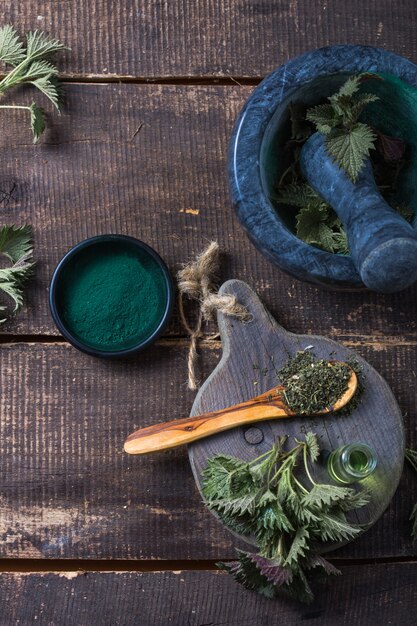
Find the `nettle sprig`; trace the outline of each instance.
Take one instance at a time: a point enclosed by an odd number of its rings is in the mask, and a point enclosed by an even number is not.
[[[378,96],[371,93],[359,93],[360,86],[364,79],[363,75],[357,75],[349,78],[336,93],[330,96],[327,103],[319,105],[308,110],[305,118],[314,124],[317,130],[325,136],[325,144],[328,151],[340,167],[345,170],[354,183],[357,179],[359,174],[362,169],[371,149],[375,148],[376,135],[369,125],[359,121],[360,116],[367,105],[378,100]]]
[[[66,49],[64,45],[56,39],[51,38],[39,31],[27,33],[25,43],[20,39],[15,29],[9,25],[0,28],[0,60],[13,68],[0,82],[0,95],[3,96],[9,89],[26,84],[33,85],[47,97],[59,112],[61,101],[61,88],[58,78],[58,69],[51,59],[56,52]],[[37,142],[46,127],[44,110],[34,102],[30,105],[0,104],[0,109],[15,109],[29,112],[34,142]]]
[[[298,236],[307,243],[321,247],[329,252],[343,254],[348,254],[349,250],[347,236],[341,221],[332,208],[311,186],[304,182],[294,182],[284,187],[279,196],[279,202],[299,208],[296,218],[296,231]]]
[[[0,255],[6,258],[11,264],[5,268],[4,263],[0,270],[0,289],[13,303],[12,307],[8,304],[0,304],[0,314],[2,317],[0,324],[4,323],[7,319],[9,314],[15,313],[22,307],[24,299],[24,288],[28,280],[32,275],[34,266],[31,227],[26,225],[19,227],[12,225],[7,225],[0,228]]]
[[[412,522],[412,526],[411,535],[415,542],[417,539],[417,502],[413,508],[410,515],[410,521]],[[405,449],[405,456],[406,460],[410,463],[411,467],[417,472],[417,451],[410,449]]]
[[[280,437],[271,449],[250,462],[226,455],[218,455],[210,459],[203,473],[203,494],[207,504],[230,530],[254,540],[258,549],[257,554],[238,550],[238,561],[230,563],[219,563],[219,567],[232,574],[239,583],[268,597],[274,597],[281,589],[299,601],[309,603],[314,597],[310,585],[312,580],[340,574],[339,570],[317,553],[318,543],[327,541],[336,542],[353,539],[362,532],[362,527],[348,522],[346,512],[368,504],[369,498],[367,494],[350,488],[316,482],[312,475],[310,465],[316,462],[320,453],[316,435],[308,431],[303,442],[295,438],[296,445],[290,450],[285,449],[288,436]]]

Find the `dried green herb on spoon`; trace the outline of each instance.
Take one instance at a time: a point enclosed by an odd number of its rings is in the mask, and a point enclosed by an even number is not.
[[[318,460],[319,448],[316,436],[309,431],[303,441],[295,440],[296,445],[288,451],[285,447],[288,437],[280,437],[270,450],[250,462],[226,455],[217,455],[210,459],[203,473],[203,494],[207,504],[227,527],[238,534],[254,538],[258,549],[258,553],[239,551],[237,562],[219,564],[219,567],[231,573],[239,583],[268,597],[273,597],[281,590],[302,602],[311,602],[314,598],[310,583],[323,576],[340,574],[339,570],[317,553],[319,542],[351,540],[361,533],[362,528],[349,522],[345,516],[348,511],[366,505],[369,501],[366,493],[340,486],[318,483],[313,479],[310,469],[311,464]]]
[[[285,388],[285,397],[287,405],[295,412],[314,415],[324,407],[333,406],[338,399],[342,397],[348,386],[353,371],[348,365],[342,362],[330,362],[326,360],[316,359],[309,351],[301,351],[296,353],[278,373],[278,378]]]

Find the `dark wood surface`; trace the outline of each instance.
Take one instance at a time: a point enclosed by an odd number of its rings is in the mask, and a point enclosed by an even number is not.
[[[375,623],[411,626],[415,623],[415,616],[410,609],[415,609],[417,602],[415,583],[417,565],[403,564],[351,566],[342,567],[343,576],[333,579],[328,585],[316,588],[316,599],[313,605],[300,607],[289,601],[274,602],[239,587],[225,574],[212,571],[184,571],[145,573],[119,572],[115,573],[69,572],[34,574],[9,573],[0,576],[0,603],[2,607],[2,624],[35,624],[45,626],[73,623],[82,626],[97,624],[101,626],[161,626],[224,626],[276,626],[276,624],[326,626]]]
[[[238,278],[252,285],[277,321],[291,332],[323,335],[335,339],[364,357],[389,383],[403,412],[407,444],[417,446],[416,414],[417,286],[393,295],[323,291],[282,274],[258,254],[235,219],[230,205],[225,169],[227,140],[239,108],[263,76],[289,57],[321,45],[344,42],[377,45],[417,61],[416,4],[412,0],[351,2],[300,0],[174,1],[53,0],[0,1],[3,23],[13,23],[20,30],[43,28],[72,46],[59,62],[67,79],[67,105],[61,118],[50,111],[49,130],[36,148],[19,113],[2,113],[0,189],[12,195],[0,204],[2,222],[33,223],[38,267],[25,310],[0,330],[1,369],[0,454],[2,481],[0,500],[0,569],[11,571],[0,579],[0,623],[11,624],[225,624],[299,624],[307,619],[318,624],[412,623],[416,607],[415,547],[410,538],[409,512],[417,496],[417,479],[406,467],[388,510],[364,536],[331,555],[344,562],[343,575],[318,592],[316,603],[310,609],[284,601],[270,602],[240,589],[226,576],[213,571],[214,560],[233,558],[237,541],[204,509],[184,449],[153,456],[131,458],[123,453],[123,440],[132,429],[189,413],[194,397],[185,385],[187,344],[177,316],[155,348],[129,362],[105,363],[80,354],[61,340],[50,319],[47,303],[49,279],[56,263],[69,247],[86,236],[117,231],[142,238],[159,251],[173,272],[215,238],[224,252],[221,279]],[[70,558],[75,570],[94,562],[98,572],[72,578],[40,572],[60,565]],[[202,344],[202,379],[211,373],[222,354],[219,341]],[[18,92],[13,100],[32,101],[32,93]],[[127,573],[106,574],[119,562]],[[148,573],[128,572],[143,565]]]
[[[258,253],[235,218],[229,201],[226,171],[227,142],[236,114],[251,91],[251,87],[228,86],[67,84],[67,109],[59,118],[51,112],[50,127],[40,145],[34,147],[26,119],[18,112],[8,113],[7,133],[0,135],[0,190],[12,191],[11,197],[0,205],[4,221],[29,221],[34,227],[38,264],[36,276],[29,291],[29,304],[12,323],[0,328],[0,334],[57,335],[47,306],[48,287],[53,269],[66,250],[85,237],[108,232],[124,232],[143,239],[159,251],[173,272],[196,254],[212,239],[217,239],[223,253],[222,279],[237,277],[251,284],[280,323],[291,332],[308,332],[365,341],[414,341],[417,334],[416,300],[417,286],[397,294],[353,293],[326,291],[291,278],[278,270]],[[183,333],[176,317],[166,334],[178,336]],[[21,100],[31,101],[31,94],[22,94]],[[135,132],[143,122],[140,132],[131,140]],[[163,231],[156,226],[162,221]]]
[[[130,77],[147,79],[196,77],[223,78],[229,76],[259,78],[285,60],[308,49],[335,43],[360,43],[383,47],[408,56],[415,50],[416,38],[414,26],[417,18],[417,8],[413,0],[400,0],[394,4],[389,0],[353,0],[348,3],[342,0],[196,0],[189,2],[178,0],[135,0],[120,2],[116,0],[69,0],[24,0],[24,4],[11,0],[1,0],[2,21],[16,24],[23,29],[45,28],[73,48],[66,56],[64,67],[68,75]]]

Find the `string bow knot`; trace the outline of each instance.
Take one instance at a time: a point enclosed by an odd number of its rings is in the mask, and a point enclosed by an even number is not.
[[[241,321],[248,321],[251,317],[247,309],[237,301],[236,297],[230,294],[219,294],[216,289],[216,281],[220,258],[219,247],[218,243],[213,241],[202,253],[197,256],[196,260],[184,266],[177,274],[179,293],[179,312],[181,321],[190,337],[190,344],[188,356],[188,388],[195,391],[199,385],[196,373],[198,340],[203,336],[202,329],[203,322],[213,320],[218,312],[235,317]],[[197,301],[199,306],[198,317],[194,328],[188,323],[184,309],[184,302],[186,298]],[[208,336],[209,340],[218,336],[217,332],[216,335]]]

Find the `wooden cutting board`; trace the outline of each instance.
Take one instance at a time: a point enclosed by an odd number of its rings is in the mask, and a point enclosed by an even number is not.
[[[346,361],[354,357],[363,368],[365,390],[359,407],[349,416],[334,415],[317,418],[294,418],[265,422],[233,429],[189,445],[189,458],[197,485],[201,487],[201,473],[210,457],[220,452],[246,459],[251,459],[268,450],[277,436],[285,434],[300,438],[308,429],[317,434],[321,450],[331,450],[344,444],[360,441],[369,444],[377,451],[378,463],[376,471],[360,483],[371,492],[370,504],[349,514],[350,519],[369,528],[381,515],[388,505],[397,487],[402,470],[404,455],[404,435],[401,411],[387,383],[369,364],[350,350],[334,341],[316,335],[298,335],[288,332],[275,321],[248,285],[238,280],[229,280],[221,286],[220,293],[234,295],[252,314],[252,321],[244,323],[218,313],[218,322],[223,348],[223,354],[220,362],[201,388],[192,407],[192,415],[223,408],[249,399],[273,387],[277,382],[277,372],[293,354],[308,347],[316,357]],[[325,467],[316,465],[314,475],[322,482],[332,483]],[[336,547],[326,544],[323,551]]]

